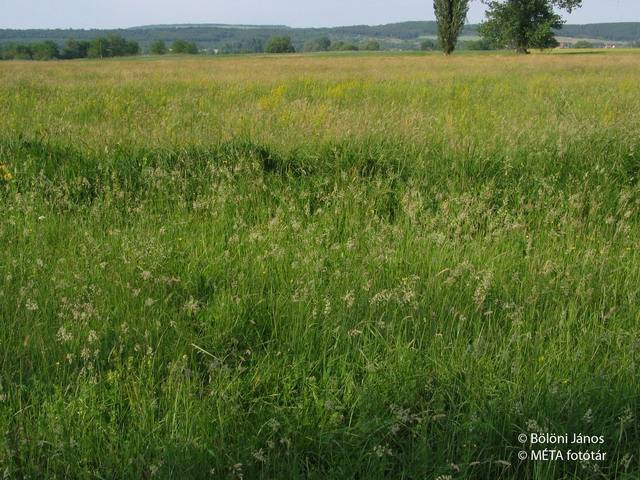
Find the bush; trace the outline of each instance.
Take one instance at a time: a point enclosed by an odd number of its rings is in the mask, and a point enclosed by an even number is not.
[[[341,41],[334,43],[331,47],[332,52],[333,51],[357,51],[360,49],[357,45],[349,43],[346,43],[342,41]]]
[[[265,48],[266,53],[276,54],[287,53],[295,53],[295,49],[293,45],[290,37],[276,36],[269,39]]]
[[[61,58],[66,59],[71,59],[86,58],[91,44],[89,41],[78,41],[73,39],[69,39],[66,43],[62,51]]]
[[[591,43],[587,41],[582,40],[577,42],[573,45],[573,48],[580,49],[587,49],[594,48],[594,45]]]
[[[304,46],[304,52],[327,51],[331,48],[331,41],[327,36],[307,41]]]
[[[171,52],[175,54],[198,54],[198,49],[197,45],[193,42],[189,42],[182,40],[177,40],[172,43]]]
[[[462,48],[467,50],[478,51],[486,51],[491,50],[491,44],[487,40],[483,39],[473,40],[462,42]]]
[[[87,53],[89,58],[105,58],[114,57],[135,55],[139,54],[140,50],[139,43],[132,41],[128,41],[118,35],[112,35],[108,37],[98,37],[91,42]]]
[[[58,46],[55,42],[51,41],[44,41],[46,42],[33,44],[31,47],[32,57],[35,60],[51,60],[59,57],[60,55]]]
[[[93,40],[90,45],[88,52],[88,58],[105,58],[111,56],[109,50],[109,43],[107,38],[100,37]]]
[[[425,51],[433,51],[438,49],[438,46],[437,42],[431,39],[426,39],[421,42],[420,46],[420,50]]]
[[[12,43],[5,46],[0,53],[1,58],[5,60],[31,60],[33,55],[31,45],[17,44]]]
[[[380,51],[381,49],[379,42],[375,41],[368,41],[362,46],[361,50],[368,51]]]
[[[165,42],[161,40],[156,40],[150,45],[149,49],[149,53],[155,55],[163,55],[167,53],[167,48]]]

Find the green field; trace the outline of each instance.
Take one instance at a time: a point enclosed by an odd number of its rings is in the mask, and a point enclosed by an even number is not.
[[[629,52],[543,55],[467,54],[446,59],[438,55],[333,55],[49,62],[3,62],[0,68],[0,472],[3,478],[58,479],[228,478],[261,479],[636,479],[640,477],[640,53]],[[533,432],[603,435],[605,444],[571,449],[607,452],[605,461],[519,461],[519,434]]]

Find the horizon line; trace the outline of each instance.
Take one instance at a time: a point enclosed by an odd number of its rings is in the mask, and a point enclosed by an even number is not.
[[[96,30],[100,31],[119,30],[134,30],[165,27],[166,28],[213,28],[217,27],[246,28],[272,28],[276,29],[281,28],[297,30],[330,29],[356,27],[377,27],[410,23],[436,23],[436,20],[404,20],[406,21],[372,24],[357,24],[326,26],[293,26],[282,24],[231,24],[221,23],[168,23],[137,25],[126,27],[38,27],[22,28],[0,27],[0,31],[3,30],[26,31],[33,30],[82,30],[87,31]],[[640,21],[618,21],[615,22],[567,23],[563,25],[582,26],[612,24],[640,24]],[[474,23],[465,23],[465,26],[473,26],[480,25],[481,21]]]

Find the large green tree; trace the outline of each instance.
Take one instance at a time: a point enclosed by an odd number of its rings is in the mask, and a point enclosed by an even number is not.
[[[438,34],[441,47],[446,55],[451,54],[455,49],[459,35],[464,25],[469,8],[469,0],[434,0],[434,10],[438,25]]]
[[[520,53],[528,53],[529,48],[548,48],[558,46],[554,34],[554,29],[562,28],[563,20],[553,7],[569,12],[581,6],[582,0],[482,0],[488,6],[487,21],[480,26],[480,34],[495,46],[502,48],[513,48]]]
[[[162,55],[166,54],[168,50],[164,41],[162,40],[157,40],[153,42],[152,42],[149,48],[149,53],[153,55]]]
[[[171,52],[175,54],[198,54],[198,48],[195,42],[190,42],[182,40],[177,40],[172,43]]]
[[[129,41],[118,35],[111,35],[107,37],[99,37],[94,39],[89,46],[87,53],[88,57],[93,58],[103,58],[136,55],[141,51],[138,43],[134,41]]]
[[[270,38],[266,45],[265,50],[266,53],[295,53],[295,49],[293,45],[290,37],[280,36],[277,36]]]
[[[51,41],[47,41],[31,45],[32,57],[35,60],[50,60],[59,57],[59,47],[55,42]]]
[[[86,41],[80,41],[73,39],[68,39],[62,51],[62,58],[69,59],[86,58],[92,42]]]

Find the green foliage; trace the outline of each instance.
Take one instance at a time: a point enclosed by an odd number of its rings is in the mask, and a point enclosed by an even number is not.
[[[67,59],[73,59],[84,58],[88,57],[88,52],[92,43],[88,41],[79,41],[74,39],[70,39],[66,42],[62,52],[62,58]]]
[[[459,35],[464,25],[469,7],[469,0],[434,0],[434,10],[438,25],[438,35],[441,47],[443,51],[446,55],[450,55],[455,49]]]
[[[338,42],[333,42],[330,48],[331,51],[358,51],[360,48],[355,44],[342,41],[336,41]]]
[[[87,53],[89,58],[106,58],[112,56],[110,50],[110,43],[108,38],[104,37],[99,37],[91,41],[89,48]]]
[[[423,51],[431,51],[439,49],[439,46],[437,41],[430,39],[426,39],[420,42],[420,49]]]
[[[167,47],[164,41],[162,40],[156,40],[150,45],[149,49],[149,53],[155,55],[163,55],[167,53],[168,51]]]
[[[31,46],[32,56],[33,60],[50,60],[54,59],[59,58],[60,54],[58,46],[55,42],[51,41],[46,41],[46,42],[34,44]]]
[[[460,42],[460,47],[465,50],[476,51],[487,51],[492,49],[491,43],[485,39],[480,39],[476,40],[471,40]]]
[[[107,37],[99,37],[91,41],[87,54],[89,58],[103,58],[127,56],[136,55],[140,53],[140,48],[137,42],[127,40],[121,36],[117,35],[111,35]]]
[[[558,45],[555,36],[555,30],[560,29],[563,23],[562,17],[554,12],[554,6],[570,11],[580,6],[582,0],[488,0],[487,21],[480,26],[479,31],[484,38],[493,45],[500,48],[513,48],[520,53],[527,53],[529,48],[551,48]]]
[[[304,45],[304,51],[307,52],[327,51],[331,48],[332,41],[327,37],[314,38],[316,39],[308,40]]]
[[[301,48],[319,37],[325,37],[353,44],[359,44],[363,38],[371,38],[380,42],[383,47],[388,46],[401,50],[412,50],[419,47],[420,39],[426,36],[437,36],[437,22],[407,22],[388,25],[321,28],[251,27],[202,25],[184,26],[157,26],[120,30],[0,30],[0,45],[38,43],[50,39],[63,46],[69,37],[81,41],[90,41],[95,38],[113,34],[122,36],[128,40],[137,42],[147,52],[152,42],[162,38],[168,46],[177,39],[195,42],[203,50],[217,50],[224,53],[258,53],[264,51],[264,45],[272,36],[290,36],[295,47]],[[564,25],[562,31],[564,36],[612,41],[637,41],[640,37],[640,23],[619,23],[613,24]],[[477,25],[465,25],[461,33],[464,37],[478,35]]]
[[[175,54],[198,54],[199,51],[197,46],[194,42],[190,42],[183,40],[177,40],[173,42],[171,48],[171,52]]]
[[[618,23],[598,23],[583,25],[563,25],[562,30],[563,35],[571,37],[599,39],[611,41],[632,41],[640,39],[640,22],[622,22]]]
[[[372,40],[365,42],[360,48],[360,50],[367,51],[380,51],[381,49],[380,43],[377,41]]]
[[[589,49],[594,48],[594,44],[590,42],[584,40],[580,40],[573,44],[573,48],[578,49]]]
[[[0,57],[4,60],[31,60],[33,55],[32,47],[31,45],[17,44],[12,43],[4,46],[5,47],[0,47]]]
[[[260,38],[250,38],[248,39],[231,43],[226,43],[219,49],[220,53],[227,54],[239,54],[262,53],[264,52],[264,47],[265,41]]]
[[[265,47],[265,53],[275,54],[294,53],[295,49],[293,45],[290,37],[286,36],[277,36],[270,38]]]

